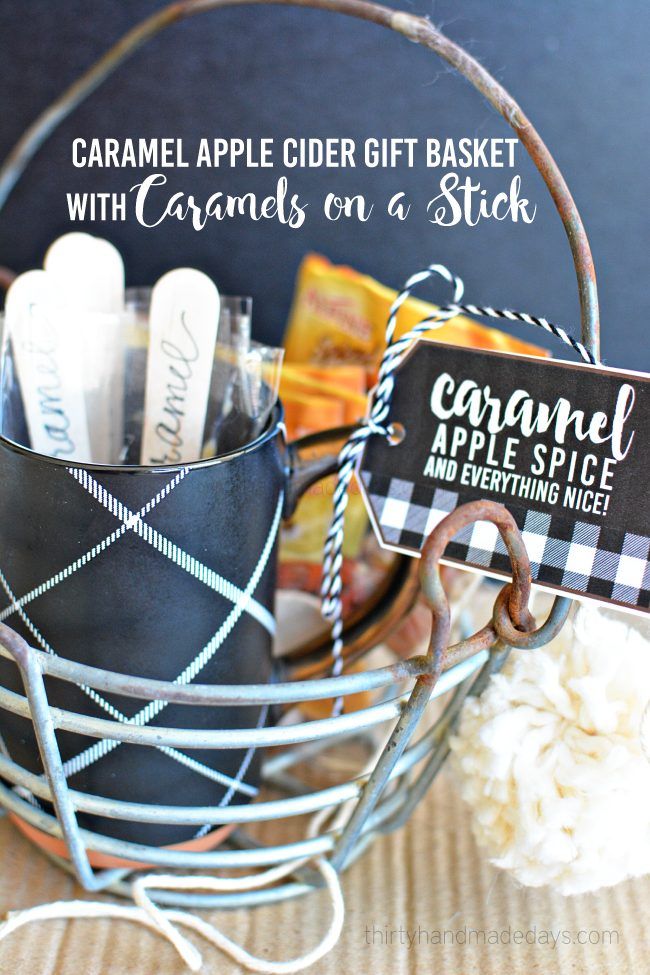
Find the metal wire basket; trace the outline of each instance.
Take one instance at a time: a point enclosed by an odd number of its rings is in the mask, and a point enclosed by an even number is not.
[[[3,710],[32,721],[45,775],[32,773],[0,752],[0,805],[26,824],[65,843],[69,859],[54,857],[88,889],[130,895],[133,867],[93,869],[88,852],[160,868],[195,870],[263,867],[323,855],[340,871],[359,856],[375,836],[402,826],[425,793],[449,753],[448,739],[466,696],[480,693],[491,675],[502,666],[511,648],[535,648],[551,640],[567,618],[572,601],[557,596],[545,624],[537,628],[527,608],[531,585],[530,565],[520,533],[505,508],[488,501],[461,506],[436,527],[424,546],[419,567],[421,588],[433,615],[428,653],[359,672],[323,677],[328,652],[304,653],[280,683],[252,685],[181,685],[84,666],[37,650],[10,628],[0,623],[0,655],[12,659],[20,670],[24,695],[0,686],[0,730]],[[65,731],[133,746],[199,749],[264,748],[263,778],[269,797],[244,806],[218,807],[143,804],[75,791],[66,781],[56,734]],[[598,309],[594,271],[589,245],[577,209],[550,153],[515,101],[475,60],[423,18],[359,0],[286,0],[293,5],[341,13],[387,27],[432,50],[465,76],[511,125],[541,172],[563,221],[575,263],[580,295],[583,343],[598,355]],[[136,726],[53,707],[48,702],[45,678],[139,700],[142,705],[156,700],[190,707],[264,705],[276,708],[372,693],[375,697],[361,708],[340,714],[238,731]],[[487,626],[450,646],[450,612],[438,566],[448,542],[460,529],[478,519],[495,522],[510,554],[513,580],[500,591]],[[164,9],[133,29],[29,128],[0,170],[0,207],[32,156],[57,125],[126,58],[155,33],[175,21],[200,12],[236,4],[237,0],[191,0]],[[237,827],[216,851],[197,852],[135,844],[82,829],[76,819],[79,813],[140,823]],[[348,620],[346,660],[351,661],[381,639],[413,603],[414,564],[400,560],[392,572],[390,585],[361,630]],[[323,880],[304,863],[287,880],[265,890],[214,894],[156,892],[157,902],[188,907],[248,906],[307,893]],[[314,785],[313,769],[344,743],[348,755],[376,729],[383,729],[381,739],[373,738],[374,754],[362,748],[352,774],[326,787]],[[306,836],[298,825],[307,814],[319,814],[319,828]],[[431,700],[450,694],[437,719],[425,717]],[[256,831],[281,820],[282,843]]]

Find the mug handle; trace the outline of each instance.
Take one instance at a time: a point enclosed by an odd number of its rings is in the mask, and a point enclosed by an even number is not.
[[[418,560],[404,555],[395,555],[385,578],[364,604],[344,619],[343,638],[343,656],[346,663],[351,663],[373,647],[385,640],[415,604],[419,592],[418,571]],[[305,456],[316,448],[343,443],[356,427],[349,425],[308,435],[287,445],[288,469],[285,517],[290,517],[294,512],[300,499],[309,488],[323,478],[336,473],[338,465],[338,448],[316,458]],[[307,679],[327,673],[333,663],[332,644],[328,627],[323,633],[293,649],[282,658],[293,679]]]
[[[287,444],[289,468],[285,498],[284,517],[292,517],[300,499],[309,488],[323,478],[335,473],[337,469],[338,451],[333,451],[325,455],[314,458],[305,457],[306,453],[327,445],[341,443],[346,440],[355,429],[355,425],[346,425],[306,435]]]

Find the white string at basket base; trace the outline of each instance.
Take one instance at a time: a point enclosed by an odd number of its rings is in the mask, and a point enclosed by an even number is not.
[[[135,906],[93,901],[60,901],[8,913],[5,922],[0,925],[0,942],[27,924],[49,920],[96,919],[125,920],[138,923],[167,939],[174,947],[190,970],[198,973],[204,964],[200,951],[180,932],[179,927],[189,928],[249,971],[266,975],[291,975],[302,971],[327,955],[337,945],[345,920],[345,905],[339,875],[323,855],[312,858],[304,857],[274,866],[257,874],[229,878],[211,876],[148,874],[135,880],[131,888]],[[150,898],[149,891],[220,892],[247,891],[267,887],[289,876],[312,861],[323,878],[331,903],[331,918],[328,928],[316,946],[306,953],[288,961],[274,961],[254,955],[230,939],[212,924],[188,912],[161,908]],[[310,817],[305,838],[310,839],[320,834],[327,824],[329,831],[342,831],[354,809],[356,801],[351,799],[336,807],[325,807]],[[384,747],[382,740],[359,774],[362,778],[370,775]]]
[[[338,873],[322,855],[313,861],[322,876],[332,904],[332,917],[326,933],[317,945],[305,954],[288,961],[273,961],[253,955],[202,918],[185,911],[159,908],[147,893],[152,890],[209,891],[213,892],[253,890],[268,886],[284,878],[309,862],[308,858],[281,864],[255,875],[228,878],[209,876],[148,875],[137,879],[132,887],[135,906],[93,901],[54,902],[7,914],[7,919],[0,927],[0,941],[29,923],[58,919],[110,919],[125,920],[141,924],[167,939],[173,946],[191,971],[198,972],[204,966],[200,951],[180,932],[179,927],[185,927],[195,932],[248,970],[266,975],[290,975],[303,970],[328,954],[338,941],[343,927],[345,908]]]
[[[462,313],[526,323],[543,329],[577,352],[585,362],[594,365],[598,362],[587,348],[564,329],[543,318],[520,312],[461,303],[464,287],[463,280],[452,274],[443,264],[432,264],[410,276],[391,306],[386,328],[386,344],[379,368],[377,385],[373,391],[368,415],[355,429],[339,452],[337,480],[333,496],[333,513],[324,548],[321,593],[321,613],[331,624],[333,662],[331,675],[338,676],[343,670],[343,655],[342,576],[344,520],[348,499],[350,483],[357,463],[368,439],[373,436],[382,436],[390,439],[393,433],[391,425],[387,423],[395,382],[394,373],[413,341],[426,332],[442,326],[450,319]],[[453,287],[452,302],[439,308],[399,338],[394,337],[399,310],[417,286],[434,276],[440,277]],[[342,699],[338,698],[334,705],[334,714],[342,711]]]
[[[167,939],[174,947],[190,970],[199,972],[204,964],[200,951],[180,932],[179,927],[187,927],[250,971],[264,975],[292,975],[307,968],[328,954],[338,942],[345,922],[345,905],[339,875],[323,855],[312,858],[306,857],[276,865],[257,874],[229,878],[210,876],[148,874],[135,880],[131,888],[135,906],[93,901],[60,901],[8,913],[5,922],[0,925],[0,942],[27,924],[58,919],[104,919],[125,920],[138,923]],[[312,861],[323,878],[331,903],[331,920],[325,933],[316,946],[302,955],[287,961],[274,961],[254,955],[230,939],[212,924],[188,912],[161,908],[153,902],[147,891],[194,891],[231,892],[261,889],[289,876]],[[356,801],[349,800],[337,807],[325,807],[310,817],[305,836],[309,839],[319,835],[327,823],[329,831],[342,831],[353,811]],[[369,776],[385,746],[382,741],[359,774],[363,777]]]

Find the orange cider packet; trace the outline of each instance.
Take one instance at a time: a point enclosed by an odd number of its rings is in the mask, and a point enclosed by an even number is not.
[[[385,345],[385,330],[390,307],[398,292],[351,268],[335,265],[322,256],[311,253],[304,258],[299,269],[291,312],[285,337],[285,362],[317,365],[352,364],[363,365],[373,377]],[[484,325],[464,315],[458,315],[427,335],[436,341],[467,347],[514,352],[545,357],[549,353],[538,346],[513,337],[498,329]],[[436,310],[435,306],[412,296],[403,304],[398,317],[396,335],[401,335]]]

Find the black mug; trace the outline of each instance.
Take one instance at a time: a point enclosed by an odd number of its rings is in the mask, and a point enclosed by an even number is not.
[[[41,651],[114,672],[183,683],[230,684],[267,683],[272,677],[273,617],[278,534],[282,518],[291,512],[300,494],[314,481],[334,469],[334,455],[297,463],[298,451],[286,446],[281,406],[276,407],[262,433],[248,445],[226,454],[186,465],[155,467],[93,465],[39,454],[30,449],[10,345],[6,345],[0,403],[0,619]],[[68,732],[56,733],[69,787],[89,794],[150,804],[227,806],[251,800],[258,788],[260,756],[255,750],[184,751],[99,741]],[[273,719],[261,706],[187,707],[118,697],[46,677],[49,704],[80,714],[150,725],[203,729],[240,729],[261,726]],[[198,838],[195,827],[144,824],[79,814],[80,826],[107,836],[148,845],[174,845]],[[0,736],[11,759],[34,773],[43,772],[32,722],[0,709]],[[146,344],[142,335],[126,349],[124,430],[127,441],[141,420]],[[14,662],[0,657],[0,684],[17,693],[25,693]],[[139,407],[128,402],[139,389]]]
[[[273,612],[278,535],[282,517],[290,513],[304,490],[335,467],[333,455],[297,464],[298,449],[286,446],[280,405],[262,435],[250,445],[226,455],[176,468],[100,467],[43,457],[0,435],[0,620],[13,628],[33,646],[71,660],[120,673],[183,683],[228,684],[266,683],[272,677]],[[259,784],[259,754],[256,750],[182,751],[98,741],[68,732],[56,733],[69,787],[83,792],[141,803],[224,806],[249,801]],[[272,718],[261,706],[192,707],[140,701],[97,692],[46,677],[49,704],[81,714],[178,728],[239,729],[262,726]],[[148,845],[176,845],[198,837],[195,827],[144,824],[79,814],[79,825],[104,835]],[[10,757],[31,772],[43,772],[32,722],[0,709],[0,733]],[[0,657],[0,684],[17,693],[25,693],[15,663]]]

